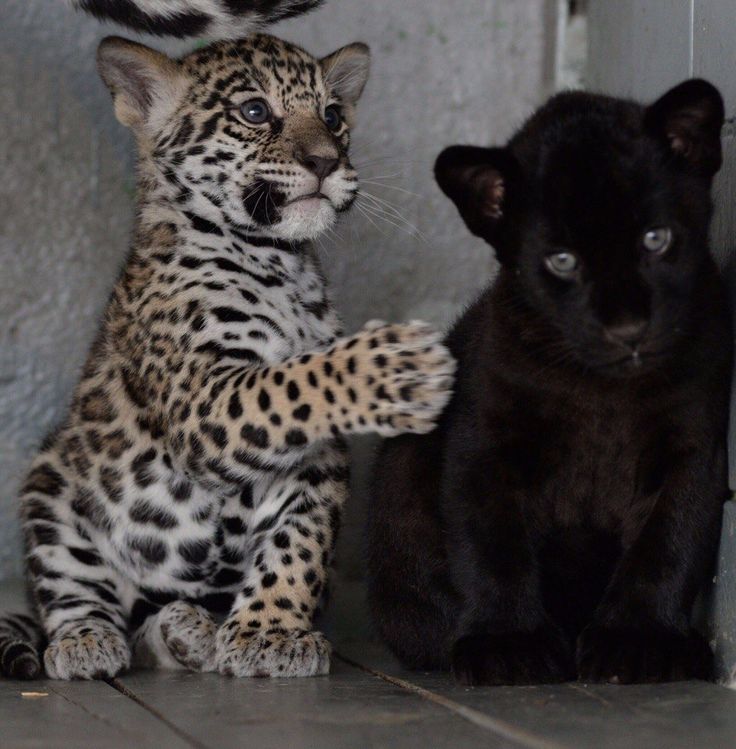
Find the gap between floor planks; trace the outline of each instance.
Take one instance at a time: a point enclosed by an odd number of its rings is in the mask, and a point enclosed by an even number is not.
[[[406,680],[363,665],[336,652],[335,655],[346,664],[411,693],[423,700],[433,703],[480,728],[493,734],[502,739],[510,741],[525,749],[568,749],[564,745],[539,737],[502,720],[497,719]]]
[[[188,734],[166,718],[161,712],[149,705],[132,690],[123,684],[118,679],[114,678],[105,682],[114,689],[149,713],[181,739],[195,749],[209,749],[206,745],[202,743],[194,737]]]

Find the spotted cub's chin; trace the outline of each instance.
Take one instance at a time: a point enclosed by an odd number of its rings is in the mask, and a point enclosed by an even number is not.
[[[289,204],[280,209],[280,222],[272,228],[283,239],[299,241],[314,239],[336,224],[337,213],[331,202],[325,198],[310,198]]]

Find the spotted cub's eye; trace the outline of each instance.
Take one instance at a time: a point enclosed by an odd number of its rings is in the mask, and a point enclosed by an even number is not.
[[[668,227],[656,227],[649,230],[643,235],[642,240],[643,247],[650,253],[655,254],[663,254],[668,250],[672,242],[672,230]]]
[[[568,279],[573,277],[579,266],[578,258],[574,254],[567,252],[561,252],[548,255],[545,259],[545,263],[546,267],[552,274],[564,279]]]
[[[325,123],[330,130],[335,131],[339,130],[342,124],[342,113],[340,107],[336,105],[331,105],[326,108],[324,115],[324,119]]]
[[[246,121],[251,124],[262,124],[270,121],[272,114],[269,106],[265,100],[259,98],[247,101],[240,106],[240,112]]]

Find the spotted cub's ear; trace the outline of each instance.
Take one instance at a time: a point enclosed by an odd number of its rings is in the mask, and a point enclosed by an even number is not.
[[[368,46],[362,43],[354,43],[336,51],[321,60],[321,65],[324,77],[328,87],[344,106],[354,106],[360,97],[368,79],[370,67],[370,51]]]
[[[184,93],[186,81],[178,63],[159,52],[140,44],[116,37],[107,37],[100,44],[97,55],[98,72],[112,93],[116,117],[122,124],[137,130],[149,126],[155,131],[174,111]]]
[[[691,79],[671,89],[646,110],[644,123],[648,132],[667,143],[672,150],[694,173],[710,179],[719,171],[722,162],[721,133],[725,115],[723,100],[720,93],[712,84],[700,79]]]
[[[435,175],[440,188],[454,202],[470,231],[483,238],[499,250],[497,245],[508,209],[508,204],[516,185],[518,170],[514,157],[504,148],[486,148],[467,146],[451,146],[441,153],[435,164]]]

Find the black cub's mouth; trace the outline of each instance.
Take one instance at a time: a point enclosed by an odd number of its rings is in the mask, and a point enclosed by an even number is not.
[[[625,355],[616,357],[608,360],[597,362],[593,367],[603,373],[623,376],[639,374],[648,371],[655,365],[659,363],[666,358],[668,351],[664,350],[654,351],[646,350],[642,351],[637,350],[629,352]]]

